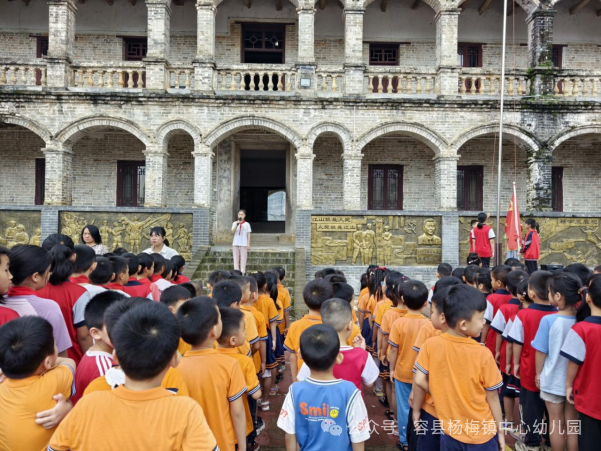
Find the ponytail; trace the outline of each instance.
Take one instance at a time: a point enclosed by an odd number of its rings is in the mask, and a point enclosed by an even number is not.
[[[483,212],[482,212],[477,215],[478,223],[477,225],[478,229],[482,229],[487,219],[487,214]]]
[[[278,296],[277,281],[277,277],[271,272],[267,271],[265,274],[267,292],[272,299],[275,305],[277,311],[278,307],[277,300]]]
[[[53,259],[49,252],[39,246],[31,245],[18,245],[10,249],[9,257],[10,259],[10,271],[13,276],[12,282],[15,286],[19,286],[29,277],[36,273],[42,275],[46,273],[52,264]]]
[[[584,289],[582,292],[582,302],[576,314],[576,318],[577,322],[580,322],[592,315],[591,309],[587,301],[587,297],[595,307],[601,307],[601,274],[598,274],[591,277],[588,289]]]
[[[42,248],[50,253],[52,257],[51,275],[49,281],[51,285],[58,285],[66,282],[73,273],[75,269],[74,262],[71,260],[74,254],[74,244],[71,238],[65,235],[59,234],[52,234],[46,238],[42,244]]]
[[[556,273],[548,280],[547,285],[548,291],[554,296],[557,292],[564,298],[566,305],[574,307],[579,302],[583,300],[582,295],[583,289],[582,284],[579,278],[573,274],[569,273]]]
[[[526,224],[530,226],[533,230],[534,228],[538,234],[540,234],[540,230],[538,222],[537,222],[532,218],[530,218],[526,220]]]
[[[383,297],[382,286],[382,282],[385,276],[383,268],[375,268],[372,272],[369,278],[369,292],[370,296],[374,296],[377,302]]]

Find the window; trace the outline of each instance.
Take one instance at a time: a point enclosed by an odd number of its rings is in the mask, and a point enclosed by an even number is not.
[[[462,43],[458,43],[458,65],[461,67],[482,67],[482,44]]]
[[[285,24],[280,24],[247,23],[249,24],[242,24],[242,63],[269,64],[283,64],[285,59]]]
[[[483,166],[457,166],[457,206],[458,210],[471,211],[481,211],[483,208]]]
[[[47,55],[48,49],[48,36],[36,36],[36,58],[40,59]],[[41,71],[38,69],[36,69],[36,85],[41,85]]]
[[[142,61],[147,55],[147,38],[144,37],[140,38],[124,38],[124,52],[123,61]]]
[[[562,67],[562,57],[563,49],[564,45],[553,45],[552,48],[552,60],[553,66],[558,68],[561,69]]]
[[[118,172],[117,177],[117,206],[128,206],[135,207],[144,205],[145,189],[145,161],[117,161],[117,168]]]
[[[552,211],[563,212],[563,167],[552,167]]]
[[[369,47],[369,65],[388,66],[398,66],[398,60],[399,44],[382,44],[372,43]]]
[[[36,158],[35,161],[35,205],[43,205],[45,198],[45,158]]]
[[[403,166],[399,165],[369,165],[368,169],[369,173],[368,178],[368,209],[373,210],[403,210]]]

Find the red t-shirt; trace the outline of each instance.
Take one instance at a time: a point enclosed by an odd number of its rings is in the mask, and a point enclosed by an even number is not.
[[[139,297],[146,298],[150,293],[150,285],[146,285],[139,282],[136,277],[130,277],[128,282],[122,289],[123,291],[133,297]]]
[[[160,274],[154,274],[154,275],[150,277],[150,282],[151,284],[154,283],[159,280],[163,278],[162,277]]]
[[[540,241],[539,236],[537,232],[532,230],[527,233],[524,242],[528,247],[523,253],[524,259],[527,260],[538,260],[540,256]],[[529,240],[531,242],[528,244]]]
[[[106,373],[114,364],[112,354],[100,351],[88,351],[83,357],[77,367],[75,375],[75,384],[76,394],[70,399],[74,404],[82,397],[87,386],[95,379],[106,374]]]
[[[149,287],[151,287],[150,286],[152,282],[147,278],[141,278],[136,280],[138,281],[138,282]]]
[[[518,299],[513,298],[507,303],[500,306],[498,312],[495,316],[495,318],[491,324],[490,328],[497,333],[502,335],[510,322],[513,323],[518,312],[520,303]],[[506,344],[507,342],[504,337],[501,347],[500,354],[500,366],[501,372],[505,373],[506,369]],[[497,319],[499,314],[501,314],[502,318],[499,322]],[[513,363],[511,363],[512,372],[513,374]],[[496,325],[498,321],[499,325]]]
[[[492,257],[492,248],[490,240],[495,238],[494,231],[488,225],[484,224],[482,228],[476,227],[472,229],[472,237],[475,242],[475,253],[480,257],[488,258]]]
[[[360,390],[362,389],[362,374],[367,362],[367,358],[371,358],[365,350],[359,348],[343,349],[339,352],[344,355],[344,361],[339,365],[334,365],[333,373],[335,378],[342,379],[351,382]]]
[[[19,314],[15,311],[11,309],[4,307],[0,307],[0,325],[2,325],[14,319],[19,318]]]
[[[487,297],[487,301],[491,304],[493,308],[493,312],[492,317],[494,320],[494,317],[501,306],[506,304],[512,299],[512,295],[506,290],[502,289],[491,294]],[[485,343],[485,345],[495,356],[496,340],[496,332],[491,328],[489,328]],[[492,319],[486,319],[489,324],[492,322]]]
[[[173,283],[178,285],[181,284],[186,283],[191,281],[190,279],[183,275],[178,275],[176,280],[173,281]]]
[[[69,280],[71,282],[79,285],[84,284],[89,284],[90,282],[88,276],[82,274],[82,275],[75,277],[70,277]]]

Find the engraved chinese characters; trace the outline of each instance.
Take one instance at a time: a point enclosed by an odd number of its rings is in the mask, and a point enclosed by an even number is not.
[[[366,215],[356,216],[347,215],[343,216],[311,216],[311,264],[316,265],[363,265],[376,264],[384,266],[433,266],[441,263],[442,254],[441,221],[440,217],[398,216],[384,216]]]
[[[23,244],[32,244],[39,245],[41,237],[40,223],[41,219],[39,211],[28,211],[2,210],[0,213],[0,245],[10,248],[16,245]]]

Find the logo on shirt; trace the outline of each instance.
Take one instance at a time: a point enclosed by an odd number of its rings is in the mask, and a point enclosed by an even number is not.
[[[308,416],[307,420],[312,421],[320,421],[326,419],[333,418],[337,418],[339,414],[340,408],[338,407],[333,407],[328,404],[323,403],[321,406],[316,407],[310,406],[305,402],[300,402],[300,413],[304,416]]]
[[[341,426],[337,425],[336,422],[330,419],[324,419],[321,423],[321,428],[323,432],[328,432],[332,435],[335,436],[339,436],[341,435],[343,430]]]

